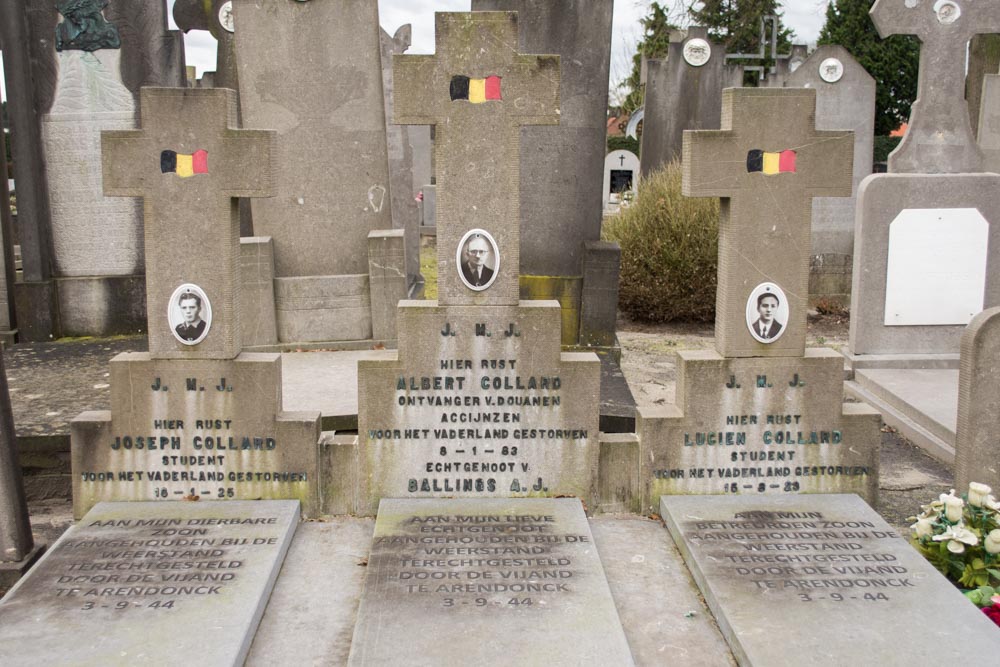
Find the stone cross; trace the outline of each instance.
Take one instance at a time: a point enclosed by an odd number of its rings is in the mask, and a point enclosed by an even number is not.
[[[909,128],[899,147],[889,157],[888,166],[891,173],[965,173],[982,171],[982,155],[973,136],[965,94],[966,76],[965,66],[969,41],[976,35],[1000,32],[1000,4],[995,0],[877,0],[869,13],[882,38],[898,34],[916,35],[921,42],[917,99],[912,106]]]
[[[236,107],[234,91],[226,89],[142,88],[141,97],[140,130],[102,133],[102,170],[105,195],[143,197],[149,351],[152,358],[233,359],[241,350],[238,319],[240,246],[237,197],[270,197],[274,132],[235,129]],[[194,346],[181,343],[174,335],[167,316],[175,290],[185,283],[199,286],[209,301],[213,319],[203,340]]]
[[[559,123],[559,56],[518,54],[517,13],[508,12],[435,13],[436,55],[394,55],[395,122],[399,124],[436,125],[435,156],[437,184],[437,225],[439,281],[439,302],[443,305],[517,305],[519,301],[519,181],[520,126]],[[463,236],[472,229],[486,230],[496,242],[499,262],[494,282],[486,289],[477,292],[463,285],[457,255]]]
[[[715,335],[717,351],[725,357],[798,356],[804,355],[811,245],[810,240],[812,198],[852,195],[853,132],[815,130],[816,90],[735,88],[723,91],[722,130],[685,131],[683,141],[683,195],[721,198],[719,258]],[[780,335],[765,343],[751,335],[750,314],[757,306],[747,304],[764,283],[773,283],[784,293],[788,316]]]

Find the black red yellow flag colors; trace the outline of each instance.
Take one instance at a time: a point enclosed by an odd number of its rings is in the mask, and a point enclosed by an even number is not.
[[[208,173],[208,153],[204,150],[199,150],[190,155],[180,154],[170,150],[161,151],[160,161],[161,173],[176,173],[179,177],[186,178],[198,174]]]

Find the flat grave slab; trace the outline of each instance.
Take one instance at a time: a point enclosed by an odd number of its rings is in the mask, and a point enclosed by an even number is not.
[[[350,665],[397,664],[402,657],[410,665],[495,664],[591,665],[633,665],[633,661],[580,500],[566,499],[383,499],[380,503],[371,554],[349,661]]]
[[[69,530],[0,604],[0,663],[7,667],[52,664],[110,665],[165,664],[242,665],[300,517],[298,501],[202,502],[98,503],[77,525]]]
[[[878,664],[884,666],[945,664],[972,655],[996,655],[1000,647],[999,629],[856,495],[816,495],[771,497],[698,497],[662,496],[660,505],[663,518],[740,665],[788,665],[789,656],[801,656],[811,665]]]

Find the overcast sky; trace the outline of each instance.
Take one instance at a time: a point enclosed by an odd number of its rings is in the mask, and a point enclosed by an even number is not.
[[[470,0],[379,0],[380,25],[391,34],[402,24],[410,23],[413,27],[413,43],[408,53],[434,53],[434,11],[469,11],[471,4]],[[611,77],[613,84],[626,77],[631,69],[630,61],[641,34],[639,19],[647,13],[649,0],[614,0],[614,12]],[[798,42],[814,45],[824,21],[827,0],[781,0],[785,23],[796,32]],[[198,74],[215,69],[215,42],[206,31],[191,31],[186,37],[187,64],[198,67]],[[663,4],[672,4],[672,0],[666,0]],[[174,0],[168,0],[171,8]]]

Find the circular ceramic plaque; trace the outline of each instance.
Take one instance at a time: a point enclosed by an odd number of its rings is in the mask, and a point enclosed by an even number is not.
[[[822,61],[819,68],[819,75],[826,83],[836,83],[841,79],[844,73],[844,68],[843,64],[839,59],[831,57]]]
[[[195,284],[185,283],[176,288],[170,298],[167,310],[168,322],[174,336],[180,343],[190,346],[197,345],[208,335],[212,322],[212,312],[211,305],[207,296],[202,288]]]
[[[789,308],[785,294],[779,286],[769,281],[758,285],[749,295],[746,306],[746,323],[749,331],[754,339],[765,344],[771,344],[778,340],[783,334],[787,325],[789,314]]]
[[[218,14],[219,22],[223,29],[231,33],[234,33],[235,27],[233,17],[233,9],[231,0],[228,0],[220,6]]]
[[[500,262],[499,248],[495,240],[489,232],[478,228],[467,231],[459,242],[456,254],[456,260],[459,277],[468,288],[475,291],[483,291],[491,286],[499,274]]]
[[[948,25],[954,23],[961,15],[961,9],[957,2],[950,0],[939,0],[934,4],[934,9],[937,19],[941,24]]]
[[[699,67],[704,65],[711,59],[711,46],[707,41],[701,38],[693,38],[686,42],[683,49],[683,57],[688,64],[695,67]]]

